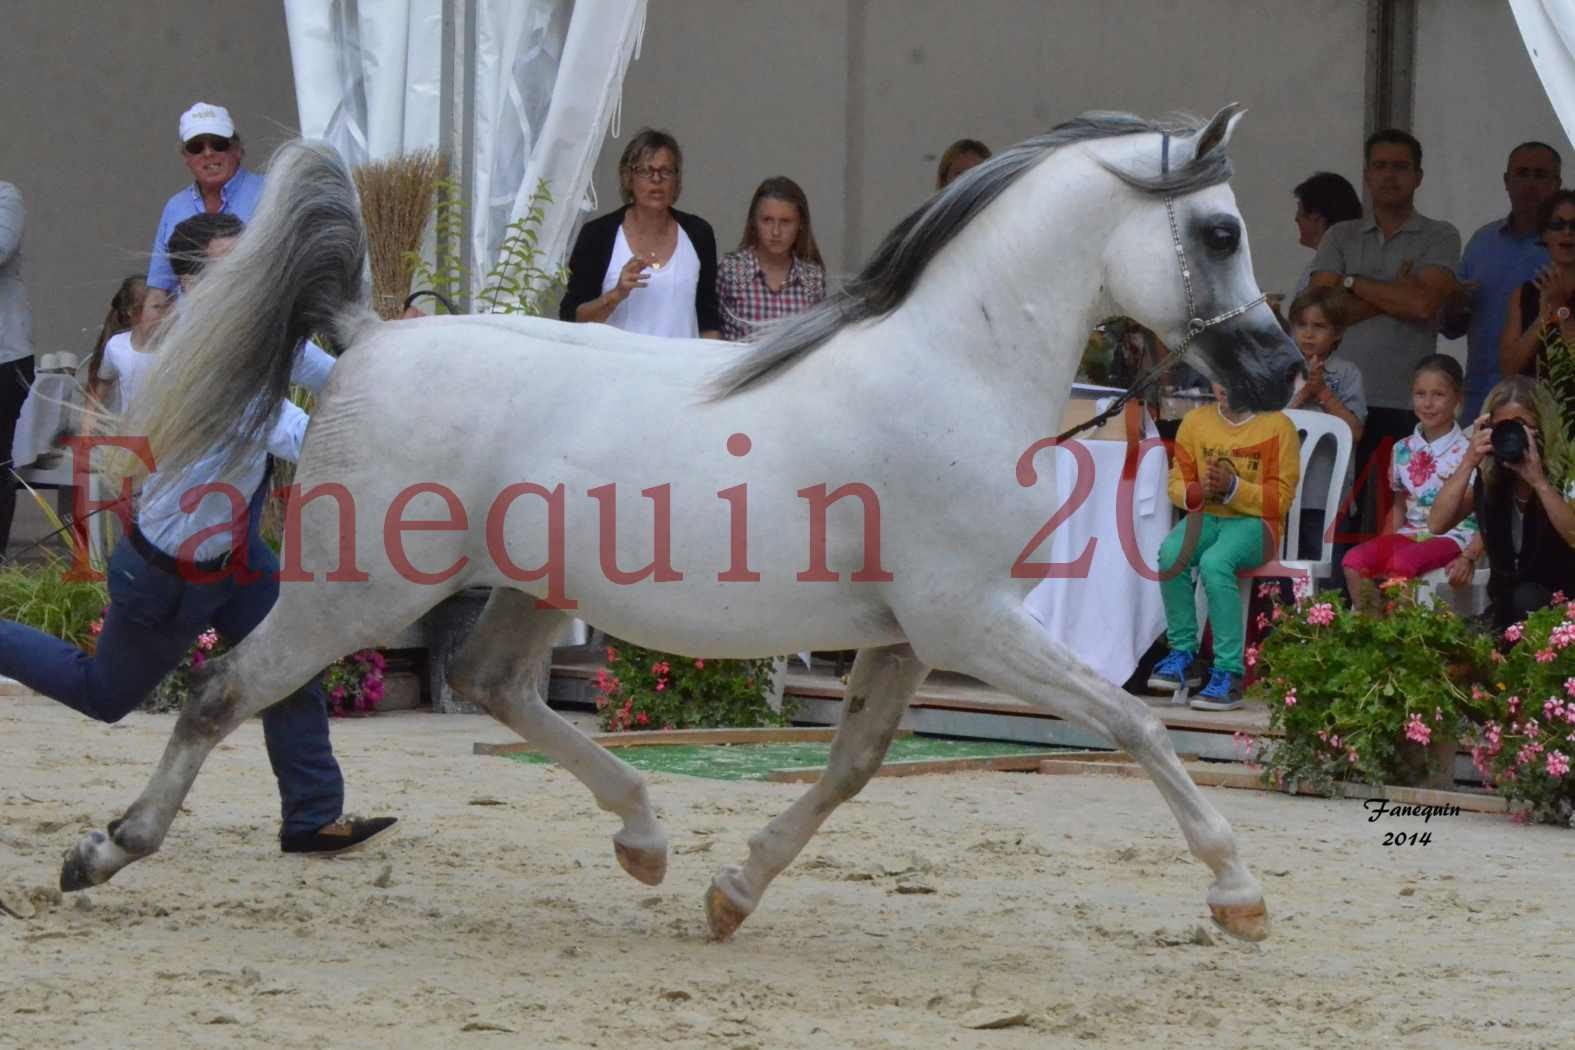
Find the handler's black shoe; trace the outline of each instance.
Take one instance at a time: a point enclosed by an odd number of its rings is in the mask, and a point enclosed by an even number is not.
[[[397,818],[383,817],[365,819],[343,817],[315,831],[281,835],[281,850],[286,853],[326,856],[338,855],[358,848],[389,831],[397,823]]]

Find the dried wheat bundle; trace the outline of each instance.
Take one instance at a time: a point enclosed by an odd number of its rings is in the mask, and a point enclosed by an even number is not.
[[[390,160],[360,165],[353,172],[367,232],[373,283],[373,306],[383,319],[397,319],[410,289],[412,274],[411,253],[419,251],[424,230],[432,211],[437,184],[444,174],[444,159],[433,149],[398,155]]]

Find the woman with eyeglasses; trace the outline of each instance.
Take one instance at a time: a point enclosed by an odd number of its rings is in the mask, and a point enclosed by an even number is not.
[[[1539,230],[1552,262],[1511,295],[1508,312],[1500,343],[1500,371],[1503,376],[1525,375],[1536,376],[1542,371],[1545,337],[1557,333],[1566,344],[1575,345],[1575,190],[1564,189],[1557,192],[1544,204],[1540,219]]]
[[[720,338],[717,292],[717,253],[713,229],[705,220],[674,208],[682,186],[682,152],[675,138],[666,131],[644,128],[632,137],[618,162],[623,207],[585,224],[570,255],[568,288],[559,310],[563,321],[601,322],[635,333],[678,338]]]

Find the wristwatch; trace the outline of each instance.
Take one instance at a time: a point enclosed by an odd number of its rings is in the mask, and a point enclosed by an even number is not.
[[[1341,283],[1343,288],[1348,292],[1353,290],[1356,277],[1357,276],[1348,274],[1344,276]]]

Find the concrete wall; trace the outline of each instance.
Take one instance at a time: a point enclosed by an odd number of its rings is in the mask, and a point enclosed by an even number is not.
[[[1522,141],[1541,139],[1563,153],[1566,186],[1575,184],[1575,149],[1565,135],[1538,78],[1508,5],[1497,0],[1420,0],[1418,14],[1415,132],[1424,145],[1424,181],[1418,205],[1428,214],[1455,222],[1465,240],[1484,222],[1507,215],[1508,205],[1501,178],[1509,150]]]
[[[5,107],[0,145],[0,177],[21,187],[28,210],[24,271],[33,304],[36,352],[90,350],[114,290],[125,273],[144,271],[163,202],[190,179],[179,158],[178,117],[197,98],[228,106],[247,142],[249,160],[260,164],[296,124],[295,98],[282,8],[272,3],[216,4],[203,0],[162,0],[158,4],[80,3],[52,0],[6,0],[5,35],[0,44],[0,95]]]

